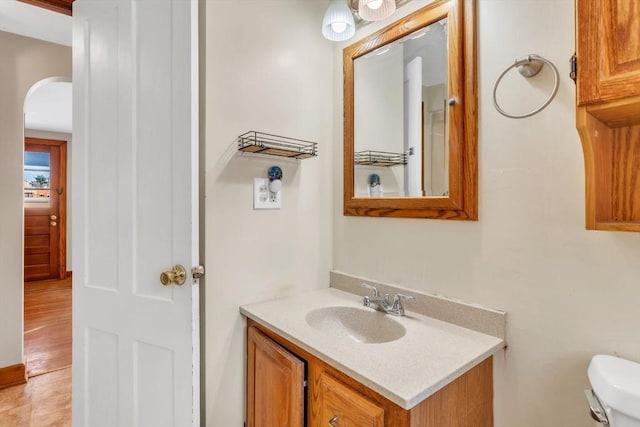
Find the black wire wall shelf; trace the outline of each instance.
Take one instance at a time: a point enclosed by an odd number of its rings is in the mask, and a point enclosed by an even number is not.
[[[317,143],[303,140],[265,133],[254,131],[250,131],[243,134],[238,137],[238,150],[243,152],[269,155],[299,159],[304,159],[317,156],[318,152]]]
[[[403,153],[397,153],[377,151],[369,150],[354,153],[354,163],[357,165],[378,166],[387,167],[399,165],[407,165],[407,155]]]

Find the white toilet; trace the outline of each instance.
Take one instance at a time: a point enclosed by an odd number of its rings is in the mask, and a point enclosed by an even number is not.
[[[585,390],[593,418],[603,424],[607,424],[613,427],[640,427],[640,363],[634,362],[608,355],[596,355],[592,359],[588,368],[588,376],[593,390]]]

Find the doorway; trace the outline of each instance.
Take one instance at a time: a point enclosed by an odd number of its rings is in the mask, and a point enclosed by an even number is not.
[[[24,167],[24,282],[45,280],[66,279],[66,209],[67,153],[66,141],[35,138],[25,138]]]
[[[24,399],[31,402],[30,409],[23,412],[32,425],[44,425],[71,426],[72,308],[72,288],[68,249],[68,222],[69,184],[68,155],[71,148],[71,80],[63,77],[51,77],[36,83],[26,95],[24,107],[24,150],[23,173],[24,239],[23,255],[24,269],[24,357],[28,384],[19,387]]]

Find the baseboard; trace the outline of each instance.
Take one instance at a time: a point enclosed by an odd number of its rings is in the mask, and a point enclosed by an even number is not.
[[[12,386],[27,383],[27,377],[26,373],[27,371],[26,366],[23,362],[19,364],[13,365],[2,368],[0,368],[0,389],[6,388]]]

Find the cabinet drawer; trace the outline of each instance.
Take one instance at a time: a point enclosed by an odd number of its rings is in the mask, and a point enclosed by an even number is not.
[[[315,426],[320,427],[326,427],[330,426],[341,427],[360,427],[364,426],[373,427],[384,427],[384,409],[376,404],[370,401],[357,392],[332,377],[326,373],[322,372],[319,379],[318,402],[317,410],[318,410]]]

